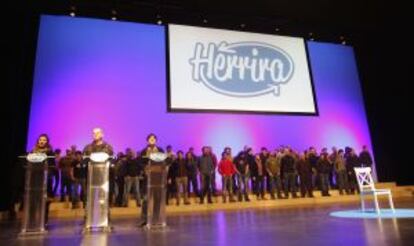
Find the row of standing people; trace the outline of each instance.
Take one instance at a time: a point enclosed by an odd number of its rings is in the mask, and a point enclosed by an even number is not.
[[[208,202],[212,202],[211,196],[218,194],[216,183],[216,169],[222,177],[222,189],[223,201],[235,202],[234,195],[240,201],[249,201],[249,191],[253,191],[258,199],[265,199],[265,190],[270,194],[271,199],[280,198],[288,198],[290,192],[292,197],[298,197],[297,193],[298,189],[302,197],[313,197],[314,187],[318,187],[324,196],[329,196],[329,189],[338,188],[341,194],[351,194],[358,190],[353,168],[359,166],[372,166],[372,158],[365,145],[362,152],[358,156],[351,147],[344,150],[332,149],[331,154],[324,148],[319,155],[313,147],[301,153],[295,151],[288,147],[282,147],[269,152],[266,148],[262,148],[260,153],[254,154],[253,149],[246,147],[233,157],[231,148],[224,148],[220,161],[208,146],[202,148],[202,153],[199,157],[194,154],[194,149],[190,148],[186,153],[179,151],[174,153],[171,146],[167,146],[167,161],[169,165],[167,198],[175,198],[179,205],[181,195],[185,204],[189,204],[189,193],[190,189],[199,199],[203,204],[206,196]],[[143,185],[144,171],[139,151],[137,155],[132,149],[127,149],[124,154],[119,152],[110,169],[110,204],[127,207],[131,191],[135,193],[137,205],[141,207],[141,194],[145,192]],[[50,187],[50,193],[56,194],[60,176],[60,190],[61,200],[65,200],[65,196],[70,197],[74,208],[78,207],[78,202],[86,199],[85,191],[86,185],[87,161],[82,158],[83,153],[72,146],[62,158],[59,150],[55,150],[56,160],[56,169],[50,173],[49,178],[54,185]]]

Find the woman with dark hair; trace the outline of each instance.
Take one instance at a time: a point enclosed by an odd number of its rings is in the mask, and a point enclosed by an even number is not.
[[[41,134],[38,138],[34,147],[32,151],[32,153],[43,153],[48,154],[46,153],[52,151],[52,149],[50,143],[49,138],[47,134]]]
[[[147,224],[148,214],[148,201],[147,186],[148,176],[147,178],[149,158],[152,153],[160,153],[158,152],[164,153],[164,151],[161,147],[157,146],[157,137],[155,134],[151,133],[146,137],[147,143],[146,147],[141,151],[141,153],[140,160],[143,167],[144,173],[144,178],[142,188],[143,186],[142,193],[142,198],[141,219],[140,226],[144,226]]]
[[[54,197],[53,181],[54,179],[57,175],[55,162],[53,158],[48,158],[50,159],[47,159],[48,168],[47,189],[47,199],[46,203],[45,220],[45,225],[47,225],[48,221],[49,208],[52,201]],[[54,156],[54,152],[47,134],[41,134],[38,138],[34,147],[31,152],[32,153],[42,153],[47,155],[48,156]]]
[[[193,192],[195,195],[195,196],[199,197],[200,195],[198,181],[198,170],[197,159],[192,152],[190,152],[190,151],[186,153],[186,158],[185,156],[186,161],[186,165],[188,169],[188,187],[187,189],[189,193],[190,191],[190,186],[192,186]]]

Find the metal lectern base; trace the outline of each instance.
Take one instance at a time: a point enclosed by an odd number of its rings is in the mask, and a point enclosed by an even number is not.
[[[24,237],[37,236],[41,236],[46,234],[49,232],[45,229],[41,229],[43,230],[35,231],[30,231],[22,230],[18,235],[18,237]]]
[[[156,231],[163,231],[168,229],[168,227],[166,223],[161,223],[163,224],[148,225],[150,224],[145,225],[144,228],[145,230]]]
[[[85,234],[97,232],[106,232],[104,233],[110,232],[112,231],[112,227],[110,226],[105,226],[101,227],[85,227],[82,231],[83,234]]]

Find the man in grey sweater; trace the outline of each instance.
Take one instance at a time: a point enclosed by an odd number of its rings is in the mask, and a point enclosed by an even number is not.
[[[200,204],[204,204],[204,199],[207,193],[208,199],[208,203],[212,203],[211,194],[212,196],[212,184],[211,180],[215,170],[213,157],[211,154],[210,148],[204,146],[202,149],[202,155],[199,159],[198,166],[200,174],[202,185],[202,192],[200,198]]]

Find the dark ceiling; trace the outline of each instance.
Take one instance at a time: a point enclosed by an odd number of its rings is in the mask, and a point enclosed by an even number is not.
[[[225,0],[160,0],[156,1],[150,0],[65,0],[48,0],[44,1],[18,1],[25,4],[15,4],[15,8],[43,13],[58,14],[69,14],[73,9],[77,16],[83,16],[103,18],[111,18],[114,12],[119,20],[151,22],[156,22],[158,16],[165,22],[196,25],[202,25],[232,29],[244,29],[248,31],[253,31],[269,33],[274,32],[296,36],[309,36],[310,32],[321,39],[329,40],[336,39],[341,35],[352,36],[359,35],[369,32],[378,32],[394,12],[396,3],[390,4],[390,1],[380,0],[356,0],[340,1],[318,0],[309,1],[299,0],[265,0],[247,1]]]

